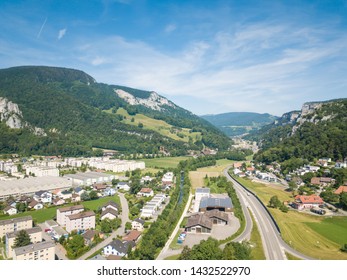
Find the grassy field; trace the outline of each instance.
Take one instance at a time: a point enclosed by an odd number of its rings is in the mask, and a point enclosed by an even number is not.
[[[164,136],[166,136],[179,141],[188,142],[191,137],[193,142],[198,141],[196,140],[201,140],[201,132],[190,132],[190,129],[186,128],[182,128],[181,130],[177,130],[173,129],[173,126],[169,124],[162,120],[157,120],[146,116],[142,114],[137,114],[133,116],[129,115],[127,111],[123,108],[119,108],[116,113],[116,114],[124,116],[126,118],[121,122],[131,125],[138,126],[139,123],[142,123],[144,128],[152,130],[157,132]],[[107,112],[112,114],[112,110],[107,110]],[[132,117],[134,120],[132,123]]]
[[[283,239],[295,249],[307,255],[317,259],[329,259],[333,260],[338,259],[347,259],[347,254],[340,251],[342,245],[341,242],[347,242],[347,218],[335,217],[325,217],[308,214],[291,210],[287,214],[277,209],[269,208],[270,211],[274,217],[280,228]],[[266,186],[262,184],[252,182],[241,178],[239,181],[248,187],[257,194],[264,204],[268,203],[271,196],[277,195],[281,201],[292,200],[291,194],[284,191],[279,188]]]
[[[285,254],[288,260],[303,260],[286,252],[285,253]]]
[[[29,211],[11,216],[4,216],[0,217],[0,220],[10,219],[20,217],[28,216],[32,216],[33,220],[34,220],[39,223],[41,223],[47,220],[53,219],[56,215],[56,211],[59,207],[60,208],[73,205],[74,204],[65,204],[67,205],[57,207],[53,207],[41,209],[42,210]],[[120,200],[118,196],[114,196],[110,197],[106,197],[91,201],[80,202],[84,207],[95,211],[99,207],[111,200],[119,204],[120,206]]]
[[[166,157],[150,159],[143,159],[140,161],[144,161],[146,165],[146,168],[157,168],[161,169],[166,168],[176,168],[179,162],[182,161],[189,159],[191,157],[187,157],[183,156],[181,157]]]
[[[166,258],[164,259],[167,260],[178,260],[178,259],[180,256],[180,254],[176,255],[173,255]]]
[[[191,183],[193,189],[204,186],[205,184],[204,179],[206,175],[209,177],[217,177],[223,174],[222,173],[222,172],[225,168],[233,163],[233,161],[225,159],[220,159],[222,160],[217,160],[217,162],[215,166],[200,168],[195,171],[190,171],[189,174],[190,179]]]

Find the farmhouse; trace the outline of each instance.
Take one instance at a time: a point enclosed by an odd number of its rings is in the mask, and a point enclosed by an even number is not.
[[[189,217],[186,227],[186,231],[188,232],[195,233],[204,233],[208,234],[211,233],[212,227],[212,222],[210,218],[203,214],[196,214]]]
[[[324,202],[321,197],[320,197],[316,195],[304,196],[306,195],[297,195],[295,198],[295,202],[293,203],[293,207],[296,209],[300,210],[313,208],[315,207],[319,207],[319,206],[324,204]]]

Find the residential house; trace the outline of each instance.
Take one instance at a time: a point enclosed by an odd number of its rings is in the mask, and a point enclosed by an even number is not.
[[[27,246],[16,248],[14,249],[13,258],[15,260],[54,260],[55,258],[55,244],[51,241],[45,241],[39,243],[27,245]]]
[[[13,256],[14,251],[13,247],[15,243],[15,240],[20,231],[15,231],[10,233],[6,233],[6,252],[7,258],[12,258]],[[34,228],[25,229],[26,232],[29,236],[31,241],[31,243],[35,243],[42,242],[42,231],[40,227],[32,227]]]
[[[104,196],[112,196],[116,194],[116,190],[115,189],[111,187],[108,187],[104,190],[103,195]]]
[[[104,205],[102,207],[102,211],[104,211],[109,208],[111,208],[116,211],[119,212],[120,208],[120,206],[116,203],[113,201],[109,201]]]
[[[146,205],[148,206],[144,206],[141,210],[141,218],[152,218],[155,213],[156,209],[157,211],[157,206],[155,205]]]
[[[345,158],[344,161],[336,161],[335,166],[335,168],[347,168],[347,158]]]
[[[10,216],[13,215],[17,214],[17,212],[18,212],[16,208],[12,206],[8,206],[3,209],[4,213],[10,215]]]
[[[344,192],[347,193],[347,186],[339,186],[339,188],[338,189],[334,191],[334,193],[339,195],[340,194]]]
[[[84,231],[88,229],[94,229],[95,227],[95,213],[92,211],[87,211],[85,212],[81,212],[79,213],[66,216],[66,230],[69,234],[70,233],[75,230],[80,231],[78,230]]]
[[[51,204],[52,202],[53,194],[47,191],[40,190],[42,191],[35,192],[34,196],[32,197],[37,201],[43,203]]]
[[[85,245],[90,246],[94,240],[95,238],[95,236],[99,236],[100,238],[104,237],[100,234],[100,232],[96,230],[86,230],[82,235],[84,239],[85,243]]]
[[[233,165],[234,168],[239,169],[242,167],[242,162],[235,162]]]
[[[147,176],[142,177],[140,181],[141,184],[144,184],[152,181],[153,179],[153,178],[147,175]]]
[[[172,186],[172,185],[174,181],[174,176],[173,172],[168,172],[164,174],[162,178],[162,184],[165,185]]]
[[[112,220],[118,217],[118,211],[113,209],[114,208],[107,208],[103,211],[102,212],[100,216],[100,219],[103,220],[107,218],[108,219]]]
[[[33,224],[33,220],[31,216],[26,216],[22,217],[4,220],[0,220],[0,238],[1,238],[7,233],[13,232],[15,231],[19,231],[23,229],[25,229],[32,228]]]
[[[321,197],[320,197],[316,195],[304,196],[306,195],[297,195],[295,198],[295,202],[293,203],[293,207],[296,209],[300,210],[309,209],[316,207],[318,207],[324,204],[324,202]]]
[[[104,191],[107,187],[105,184],[101,183],[97,183],[93,185],[93,188],[94,190],[99,192],[100,191]]]
[[[334,179],[327,177],[313,177],[311,180],[311,184],[316,185],[325,186],[330,185],[335,183],[335,179]]]
[[[116,186],[116,188],[121,190],[128,191],[129,191],[131,187],[130,186],[127,182],[119,182]]]
[[[103,254],[106,256],[113,255],[123,257],[123,256],[127,256],[128,251],[134,247],[135,246],[134,242],[128,241],[122,241],[118,239],[116,239],[103,248]]]
[[[65,200],[59,197],[58,197],[54,199],[53,199],[52,203],[56,206],[59,206],[65,204]]]
[[[79,195],[75,193],[73,193],[71,197],[71,202],[80,202],[81,200],[81,199],[80,195]]]
[[[80,195],[84,192],[84,189],[81,187],[77,187],[74,189],[74,193]]]
[[[28,208],[31,209],[39,210],[44,208],[43,203],[39,202],[34,199],[32,199],[32,201],[28,204]]]
[[[64,190],[60,192],[59,197],[65,200],[67,199],[71,199],[72,197],[72,191],[70,190]]]
[[[65,227],[66,225],[67,216],[83,212],[84,210],[84,206],[82,205],[77,205],[73,206],[65,207],[57,209],[57,217],[56,219],[59,225]]]
[[[144,229],[144,225],[145,221],[140,218],[135,218],[137,219],[133,220],[131,224],[132,224],[132,230],[143,231]]]
[[[141,196],[148,197],[155,195],[154,194],[153,190],[150,188],[142,188],[137,194],[137,196]]]
[[[141,232],[136,230],[133,230],[129,232],[128,231],[127,235],[126,235],[121,239],[124,241],[132,241],[136,243],[138,242],[140,238],[142,233]]]

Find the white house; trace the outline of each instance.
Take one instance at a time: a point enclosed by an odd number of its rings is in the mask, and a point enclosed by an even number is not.
[[[152,189],[150,188],[142,188],[137,194],[138,196],[142,196],[149,197],[154,195],[154,193]]]
[[[116,190],[114,188],[108,187],[104,190],[103,195],[106,196],[112,196],[116,194]]]
[[[52,193],[47,191],[41,191],[43,190],[36,192],[33,197],[35,200],[39,202],[51,204],[52,202],[53,195]]]
[[[3,211],[4,211],[5,214],[13,215],[17,214],[17,209],[15,207],[11,206],[6,206],[8,207],[5,207]]]
[[[144,225],[145,221],[140,218],[136,218],[136,219],[132,221],[132,230],[134,230],[143,231],[144,229]]]
[[[102,212],[100,216],[100,219],[103,220],[107,218],[108,219],[112,220],[118,217],[118,211],[117,211],[112,208],[107,208],[103,211]]]
[[[127,256],[128,250],[134,246],[134,242],[124,241],[122,241],[118,239],[116,239],[103,248],[103,254],[107,256],[112,255],[119,256],[124,257],[122,256]]]
[[[116,187],[118,189],[124,190],[125,191],[129,191],[131,187],[130,187],[128,183],[124,182],[119,182]]]
[[[31,209],[33,209],[38,210],[43,209],[43,203],[39,202],[34,199],[28,204],[28,208]]]

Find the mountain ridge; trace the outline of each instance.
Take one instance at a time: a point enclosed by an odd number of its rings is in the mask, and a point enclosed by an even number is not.
[[[176,105],[164,97],[157,94],[154,96],[161,102],[155,103],[156,100],[151,100],[152,104],[161,108],[159,111],[146,107],[146,103],[133,105],[118,96],[114,90],[128,90],[128,94],[138,98],[150,96],[151,92],[120,86],[97,83],[95,79],[81,70],[57,67],[39,66],[25,66],[0,69],[0,96],[17,105],[21,112],[24,122],[28,122],[34,127],[42,128],[46,134],[46,137],[32,136],[23,150],[48,154],[57,153],[62,149],[62,154],[70,154],[72,147],[76,148],[76,154],[91,153],[93,147],[117,150],[123,152],[154,154],[162,148],[169,151],[174,155],[187,153],[188,150],[200,150],[205,146],[225,150],[229,147],[228,139],[223,133],[190,112]],[[161,119],[180,128],[185,128],[200,132],[202,138],[186,142],[175,140],[140,126],[136,127],[122,122],[123,117],[116,114],[110,114],[103,111],[116,110],[123,107],[130,115],[143,114],[155,119]],[[21,150],[19,143],[25,143],[20,132],[10,131],[15,128],[9,128],[2,132],[2,139],[0,145],[0,152],[17,152]],[[16,135],[15,140],[11,141],[4,133]],[[20,130],[29,130],[24,125]],[[29,131],[23,133],[28,137]],[[2,127],[7,124],[2,121]],[[167,106],[172,103],[176,106]]]

